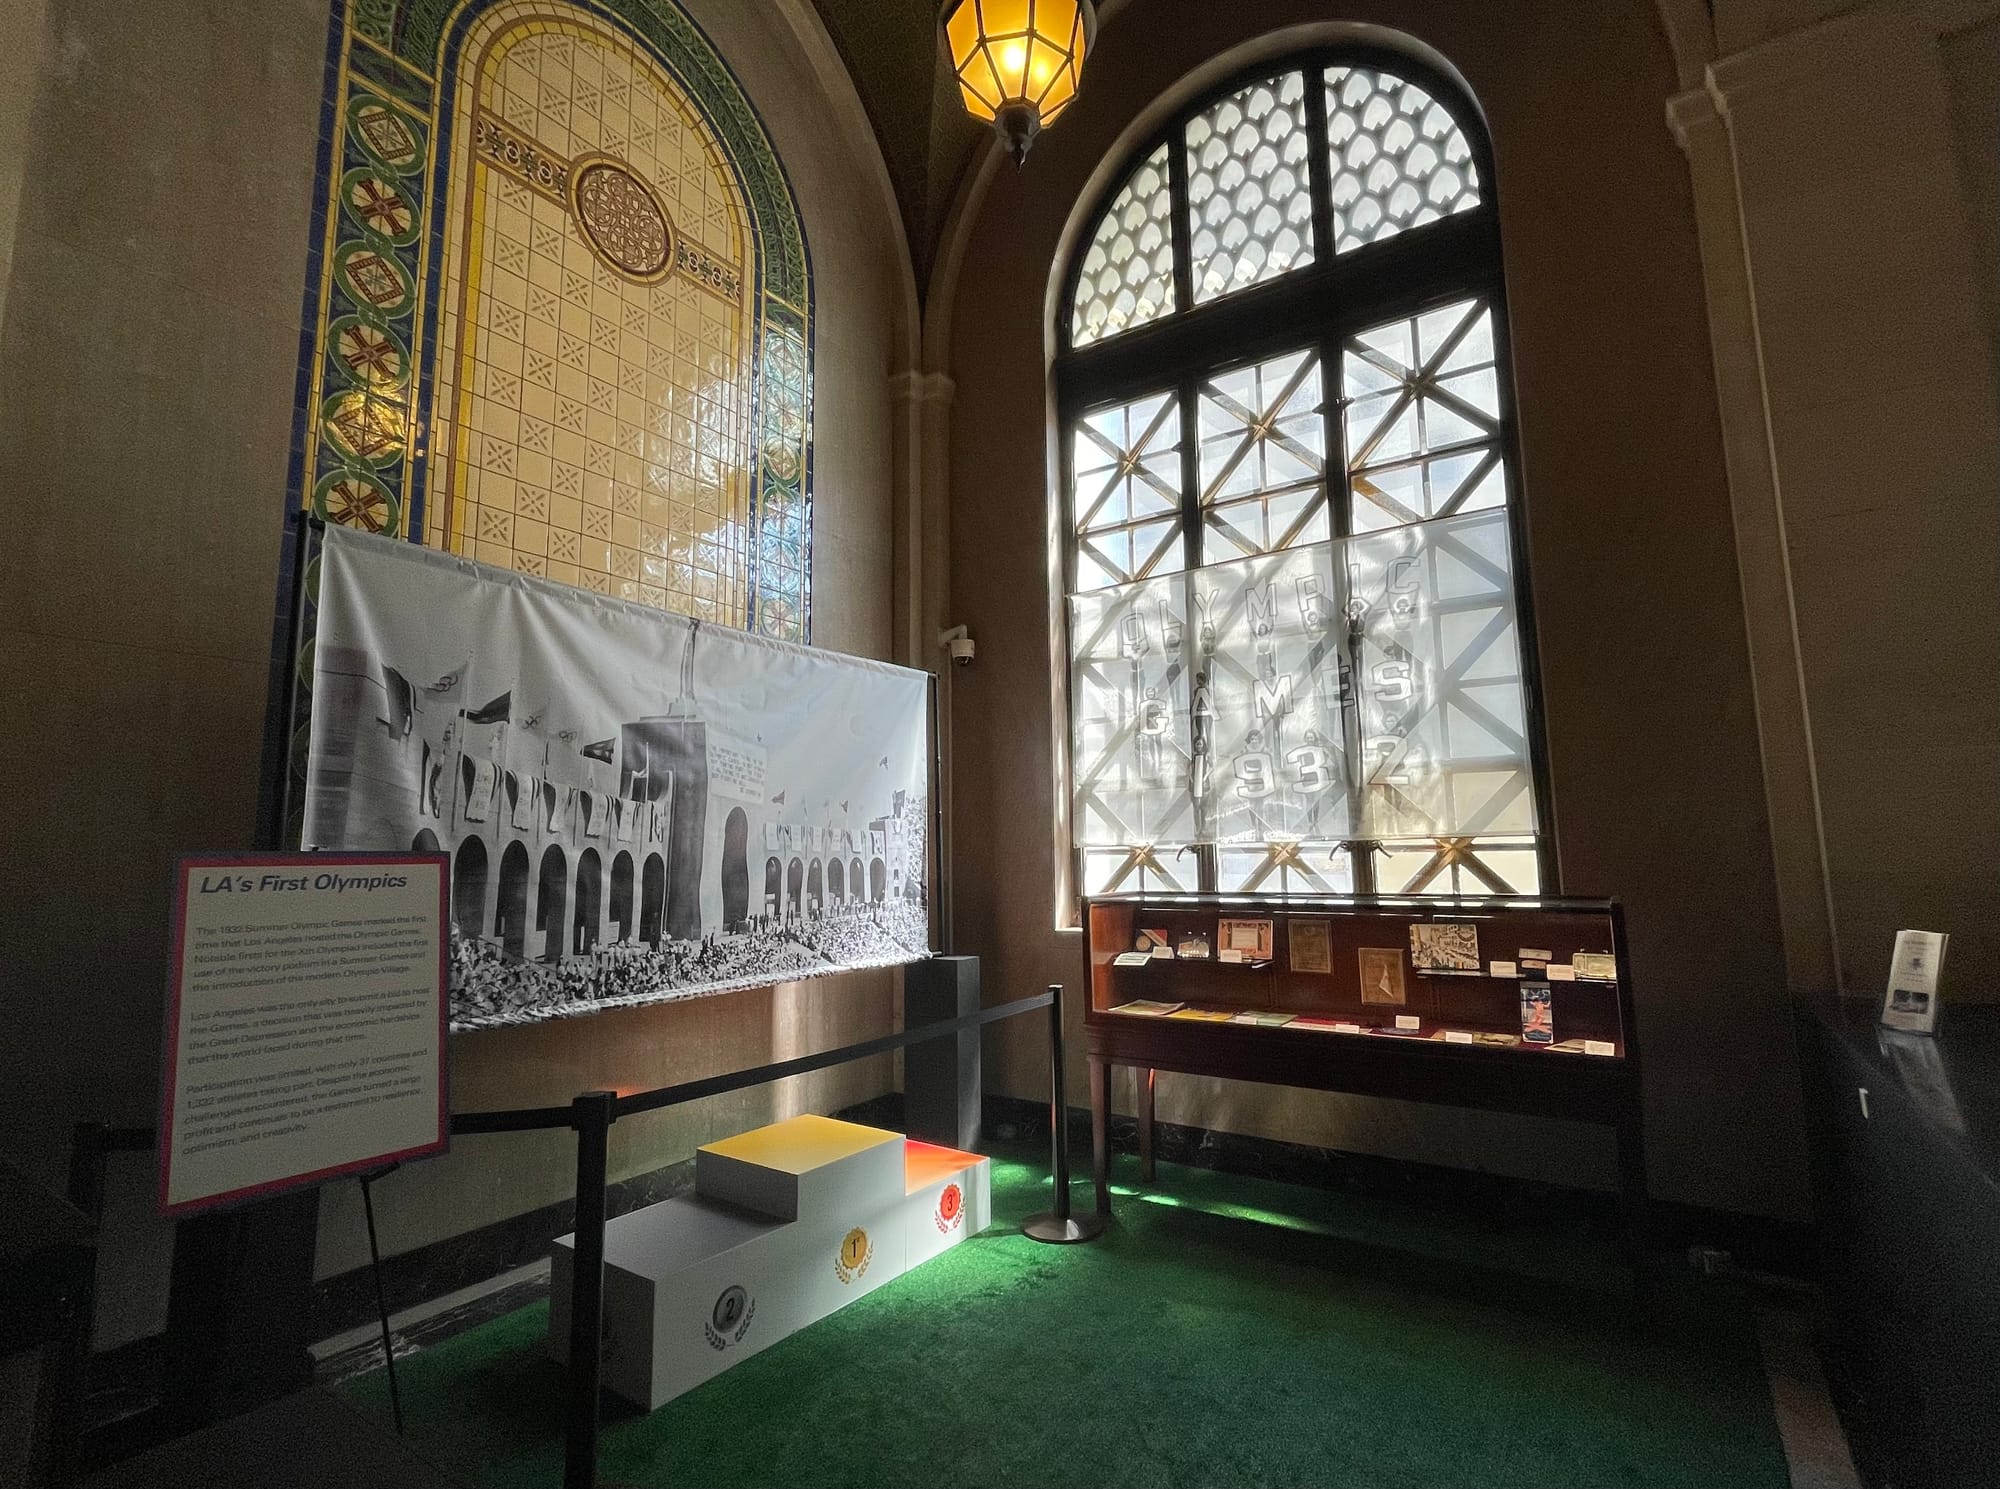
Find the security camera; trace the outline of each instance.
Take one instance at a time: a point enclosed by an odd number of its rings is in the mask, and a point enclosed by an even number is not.
[[[952,661],[959,667],[969,667],[974,659],[976,648],[966,626],[960,625],[939,633],[938,644],[947,650]]]

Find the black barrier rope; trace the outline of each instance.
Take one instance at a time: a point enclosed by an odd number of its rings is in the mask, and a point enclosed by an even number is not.
[[[617,1104],[617,1116],[636,1115],[715,1095],[783,1079],[878,1054],[1051,1005],[1054,993],[1034,996],[833,1050],[725,1075],[697,1080],[621,1098]]]
[[[783,1079],[952,1034],[961,1030],[1055,1005],[1055,993],[1051,991],[832,1050],[634,1094],[616,1099],[613,1120]],[[507,1109],[451,1114],[450,1131],[456,1135],[567,1128],[575,1126],[575,1107],[571,1106]]]

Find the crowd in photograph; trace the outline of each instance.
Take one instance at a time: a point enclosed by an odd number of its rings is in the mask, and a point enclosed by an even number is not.
[[[891,900],[860,913],[825,919],[771,924],[729,935],[713,935],[699,941],[617,942],[559,962],[536,961],[509,954],[497,943],[451,930],[451,1008],[454,1028],[518,1022],[601,1006],[776,983],[848,966],[887,962],[926,954],[929,922],[922,901]]]

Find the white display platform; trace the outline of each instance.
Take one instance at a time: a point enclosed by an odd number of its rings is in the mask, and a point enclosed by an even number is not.
[[[606,1228],[603,1384],[617,1395],[651,1410],[976,1233],[990,1222],[990,1162],[983,1157],[912,1141],[897,1134],[817,1116],[802,1116],[710,1145],[696,1153],[696,1195],[664,1202],[613,1220]],[[556,1241],[552,1261],[549,1349],[557,1359],[566,1358],[574,1237]]]

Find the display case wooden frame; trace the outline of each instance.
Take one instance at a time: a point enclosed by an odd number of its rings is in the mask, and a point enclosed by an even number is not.
[[[1469,899],[1263,897],[1251,894],[1097,896],[1084,901],[1085,1019],[1098,1205],[1109,1213],[1107,1128],[1111,1069],[1124,1064],[1137,1072],[1141,1174],[1151,1181],[1155,1086],[1161,1071],[1337,1091],[1607,1125],[1617,1134],[1620,1197],[1628,1244],[1643,1244],[1647,1204],[1638,1047],[1622,910],[1617,901],[1544,897]],[[1221,919],[1274,920],[1272,956],[1255,962],[1131,957],[1144,932],[1164,932],[1169,946],[1198,931],[1214,939]],[[1567,968],[1578,953],[1612,954],[1617,980],[1553,980],[1554,1044],[1480,1042],[1521,1033],[1521,982],[1541,979],[1522,953],[1545,953],[1550,967]],[[1411,925],[1464,922],[1478,927],[1479,969],[1470,973],[1423,972],[1410,964]],[[1363,1001],[1360,953],[1399,948],[1403,1002]],[[1327,972],[1293,968],[1292,926],[1303,919],[1326,927],[1303,938],[1306,965],[1318,966],[1323,942]],[[1208,1011],[1208,1018],[1113,1011],[1140,999]],[[1254,1024],[1236,1017],[1260,1013],[1293,1021]],[[1494,962],[1513,964],[1520,976],[1492,976]]]

